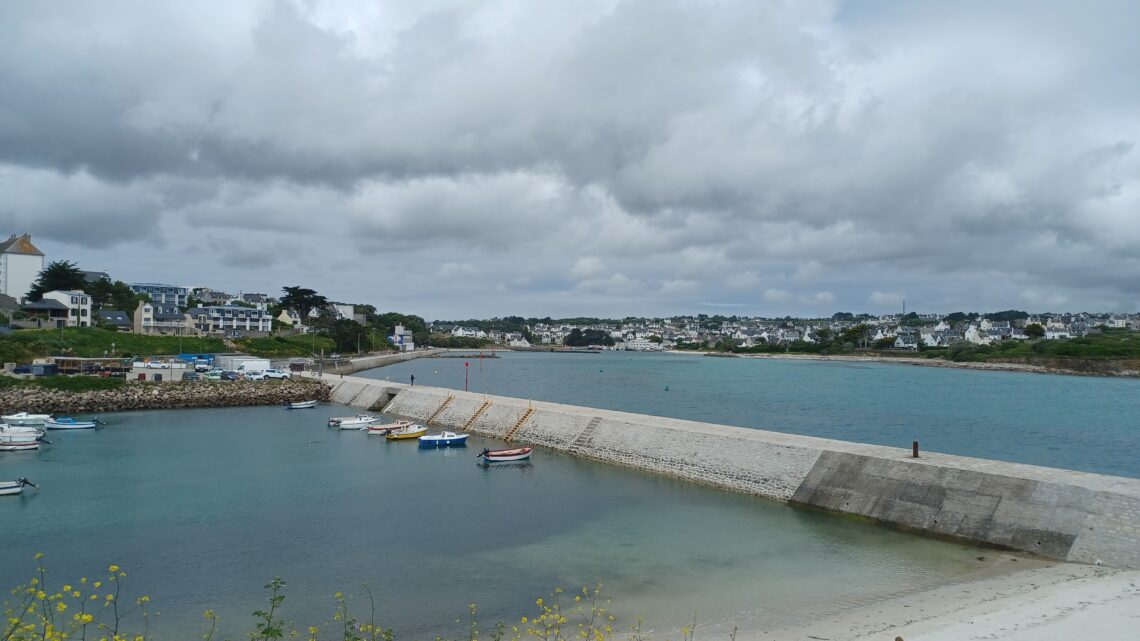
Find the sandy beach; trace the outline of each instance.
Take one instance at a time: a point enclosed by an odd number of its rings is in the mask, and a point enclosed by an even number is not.
[[[960,641],[978,639],[999,639],[1015,641],[1071,641],[1077,639],[1120,640],[1140,638],[1140,571],[1061,563],[1049,564],[1031,561],[1026,569],[944,586],[887,600],[799,626],[770,630],[739,631],[737,641],[838,641],[871,639],[892,641],[900,637],[905,641]],[[1007,570],[1013,563],[1026,563],[1013,557],[1002,557]]]

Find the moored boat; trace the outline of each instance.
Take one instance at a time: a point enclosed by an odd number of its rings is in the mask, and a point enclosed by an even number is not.
[[[49,414],[30,414],[26,412],[19,412],[14,414],[0,416],[0,420],[9,425],[16,426],[43,426],[46,420],[52,419]]]
[[[318,400],[308,400],[306,401],[288,401],[284,403],[284,409],[302,409],[315,408]]]
[[[0,495],[13,495],[22,493],[25,486],[30,486],[37,489],[39,486],[24,477],[20,477],[13,481],[0,481]]]
[[[386,435],[393,430],[406,427],[412,424],[412,422],[407,420],[401,420],[391,423],[375,425],[370,424],[367,428],[367,433],[370,435]]]
[[[341,429],[364,429],[369,425],[377,420],[374,416],[363,414],[350,417],[335,417],[329,419],[329,426]]]
[[[503,462],[524,460],[529,458],[533,449],[532,447],[527,446],[517,448],[490,450],[492,449],[484,449],[478,456],[482,458],[485,462]]]
[[[416,438],[426,433],[427,427],[421,424],[411,423],[409,425],[391,430],[386,434],[386,438],[390,440],[399,440]]]
[[[98,424],[98,420],[80,420],[70,417],[59,417],[50,419],[44,422],[45,428],[51,430],[80,429],[92,429],[96,428]]]
[[[437,434],[426,434],[418,438],[420,446],[427,447],[465,446],[468,438],[470,434],[458,434],[454,432],[446,431]]]
[[[40,433],[20,432],[6,432],[0,432],[0,451],[19,451],[40,449]]]

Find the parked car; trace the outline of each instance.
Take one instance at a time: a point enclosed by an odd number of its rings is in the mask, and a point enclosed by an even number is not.
[[[146,364],[146,368],[151,369],[168,369],[171,367],[169,363],[157,361],[148,361]]]
[[[267,369],[262,372],[266,378],[275,379],[290,379],[290,373],[286,372],[276,369]]]
[[[22,365],[14,367],[13,371],[14,374],[31,374],[33,369],[28,365]]]
[[[202,378],[206,380],[221,380],[222,371],[209,371],[202,375]]]
[[[188,381],[194,381],[201,380],[201,377],[199,373],[191,371],[187,372],[183,372],[182,375],[181,380]]]
[[[228,380],[233,381],[237,380],[241,377],[238,372],[230,370],[226,370],[221,372],[220,376],[221,380]]]
[[[329,358],[333,360],[339,360],[342,356],[338,353],[333,353],[329,355]]]
[[[268,376],[262,371],[249,371],[251,372],[246,372],[244,376],[246,380],[265,380]]]

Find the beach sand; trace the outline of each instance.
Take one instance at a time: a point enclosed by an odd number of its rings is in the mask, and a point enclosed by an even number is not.
[[[977,639],[998,639],[1014,641],[1069,641],[1078,639],[1115,640],[1140,639],[1140,571],[1061,563],[1041,564],[1035,562],[1027,569],[939,587],[887,600],[819,620],[781,629],[740,631],[736,641],[837,641],[870,639],[892,641],[899,637],[906,641],[961,641]],[[1010,566],[1019,561],[1005,556],[1004,563]]]

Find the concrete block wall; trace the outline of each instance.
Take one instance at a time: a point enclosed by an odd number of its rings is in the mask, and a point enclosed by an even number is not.
[[[453,428],[462,427],[486,399],[493,404],[469,429],[476,433],[501,439],[530,406],[535,411],[512,440],[741,492],[837,512],[862,516],[905,529],[1028,552],[1055,559],[1140,569],[1140,480],[933,453],[912,459],[910,450],[549,403],[387,383],[398,392],[385,411],[424,421],[450,393],[456,397],[434,423]]]

